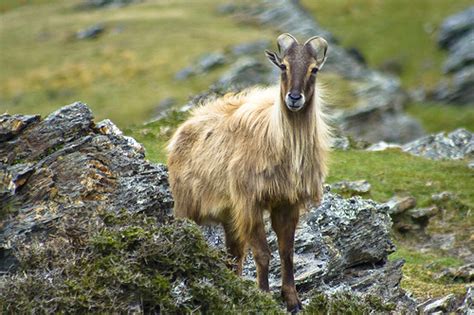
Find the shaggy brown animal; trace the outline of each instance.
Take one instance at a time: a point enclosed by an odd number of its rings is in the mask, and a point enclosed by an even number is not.
[[[265,210],[269,211],[273,229],[277,233],[282,272],[282,294],[290,311],[297,311],[302,308],[294,283],[293,265],[294,237],[300,210],[310,203],[318,203],[322,197],[322,186],[327,170],[326,161],[329,139],[329,130],[323,113],[322,92],[320,87],[316,85],[316,75],[326,59],[327,42],[319,37],[310,38],[306,43],[300,44],[290,34],[281,34],[277,40],[281,57],[274,52],[266,51],[267,58],[281,69],[280,87],[250,89],[238,94],[231,94],[209,102],[194,110],[191,116],[176,132],[168,145],[169,157],[168,162],[171,188],[175,201],[174,211],[176,216],[190,218],[201,224],[212,222],[223,224],[228,250],[235,260],[237,273],[241,274],[246,245],[250,245],[257,265],[257,281],[260,288],[268,291],[268,269],[271,253],[266,240],[263,215]]]

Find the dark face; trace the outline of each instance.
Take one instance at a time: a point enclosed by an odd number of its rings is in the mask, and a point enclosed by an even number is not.
[[[297,112],[303,109],[308,102],[313,98],[317,73],[322,66],[326,58],[327,44],[324,39],[317,37],[312,38],[302,45],[297,42],[290,34],[282,34],[278,39],[278,44],[282,57],[279,57],[275,52],[266,51],[267,56],[271,62],[280,68],[281,72],[281,87],[280,89],[281,97],[289,111]]]

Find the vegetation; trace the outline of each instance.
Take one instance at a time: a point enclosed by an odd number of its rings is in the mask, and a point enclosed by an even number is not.
[[[410,290],[417,298],[424,299],[435,297],[443,296],[452,293],[462,296],[465,292],[465,283],[457,283],[443,279],[435,279],[435,275],[444,269],[450,267],[457,267],[463,265],[462,261],[456,258],[447,256],[441,256],[439,252],[422,253],[403,247],[399,247],[397,251],[389,257],[394,260],[402,258],[406,261],[403,270],[402,287]]]
[[[220,313],[227,311],[277,313],[281,312],[280,307],[269,295],[258,290],[253,281],[239,279],[227,266],[223,253],[209,247],[196,224],[188,221],[174,220],[164,223],[144,214],[114,214],[105,212],[91,214],[92,218],[83,215],[62,221],[69,222],[45,242],[37,241],[19,250],[21,268],[16,275],[6,276],[0,284],[0,303],[2,313],[120,313],[132,312],[182,314],[195,312]]]
[[[362,298],[348,292],[339,292],[329,297],[323,294],[315,293],[309,304],[305,309],[305,313],[310,314],[324,315],[325,314],[338,314],[361,315],[377,313],[388,313],[395,309],[395,305],[388,303],[383,303],[379,297],[370,295]]]

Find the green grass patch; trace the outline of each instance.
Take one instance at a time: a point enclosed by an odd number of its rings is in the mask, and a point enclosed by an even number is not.
[[[468,169],[465,161],[434,161],[410,155],[397,150],[388,150],[380,152],[373,152],[352,150],[350,151],[336,151],[331,154],[330,172],[327,180],[329,183],[344,180],[355,180],[366,179],[373,186],[368,197],[381,202],[388,200],[395,194],[409,193],[417,199],[419,206],[427,206],[431,204],[431,195],[443,191],[450,191],[456,193],[459,199],[469,207],[474,208],[474,172]]]
[[[385,62],[391,60],[401,64],[403,69],[401,76],[402,83],[406,87],[422,86],[431,87],[438,82],[442,75],[441,66],[446,54],[438,48],[436,42],[438,26],[448,16],[472,5],[472,0],[419,0],[415,1],[405,0],[341,0],[337,1],[329,0],[312,1],[308,0],[303,0],[302,4],[313,14],[321,25],[332,32],[341,42],[344,47],[358,47],[366,58],[370,66],[379,67]]]
[[[461,127],[472,130],[474,123],[474,107],[470,106],[463,106],[433,103],[411,103],[406,107],[407,112],[412,116],[416,118],[421,122],[423,127],[428,132],[432,132],[451,131]]]
[[[402,258],[406,261],[403,270],[402,287],[408,290],[421,300],[433,297],[440,297],[452,293],[462,296],[465,292],[465,284],[461,283],[451,283],[441,279],[436,280],[434,276],[445,268],[462,266],[463,262],[456,257],[443,256],[438,253],[431,252],[427,253],[422,253],[406,247],[399,246],[396,252],[390,255],[389,259],[394,260]]]

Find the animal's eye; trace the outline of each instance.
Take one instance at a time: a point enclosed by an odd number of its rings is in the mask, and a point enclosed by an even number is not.
[[[315,67],[315,69],[314,67],[311,71],[311,74],[316,74],[319,70],[319,69]]]
[[[281,64],[280,67],[280,68],[282,71],[286,71],[287,70],[287,66],[285,64]]]

